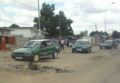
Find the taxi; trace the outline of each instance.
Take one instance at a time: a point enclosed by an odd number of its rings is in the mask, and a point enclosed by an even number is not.
[[[78,39],[80,40],[76,40],[76,41],[72,48],[72,53],[77,52],[85,52],[90,53],[92,50],[92,46],[90,42],[88,41],[90,40],[84,39]]]
[[[22,48],[14,50],[15,51],[12,51],[11,57],[16,60],[31,60],[37,62],[38,62],[40,58],[44,58],[47,57],[52,56],[53,59],[56,59],[58,55],[59,51],[60,53],[60,47],[59,49],[60,46],[56,44],[49,39],[46,39],[42,40],[32,40],[26,43]]]
[[[102,43],[101,43],[99,47],[101,48],[99,49],[107,48],[105,49],[110,49],[114,48],[117,49],[118,45],[118,43],[114,40],[106,40]]]

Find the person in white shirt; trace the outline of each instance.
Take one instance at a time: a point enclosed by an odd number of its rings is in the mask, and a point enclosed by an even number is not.
[[[65,42],[62,38],[61,43],[61,51],[63,49],[64,51],[64,46]]]

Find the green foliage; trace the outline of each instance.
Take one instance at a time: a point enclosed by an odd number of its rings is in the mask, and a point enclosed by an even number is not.
[[[90,36],[95,36],[97,34],[99,36],[108,36],[108,33],[106,32],[99,31],[101,32],[97,31],[92,31],[90,34]]]
[[[88,31],[87,30],[85,31],[81,31],[80,34],[76,35],[82,37],[84,36],[87,36],[88,35]]]
[[[114,30],[111,36],[113,38],[120,38],[120,33],[119,32],[115,30],[115,32]]]
[[[13,24],[9,27],[21,27],[16,24]]]
[[[60,34],[60,28],[58,29],[57,27],[61,27],[61,34],[62,36],[66,36],[73,35],[73,31],[71,25],[73,22],[72,20],[66,17],[63,11],[59,11],[59,14],[56,14],[54,13],[55,9],[54,4],[52,5],[48,5],[50,4],[43,3],[41,11],[40,24],[40,26],[41,30],[45,31],[49,33],[48,35],[51,36],[59,36]],[[38,19],[36,16],[34,19],[34,22],[37,23],[33,26],[37,26],[38,29]]]

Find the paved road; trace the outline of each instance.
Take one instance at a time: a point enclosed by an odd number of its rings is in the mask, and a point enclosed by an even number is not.
[[[69,74],[65,74],[54,77],[55,78],[51,80],[47,80],[46,83],[49,83],[47,82],[52,83],[120,83],[120,57],[120,49],[119,47],[116,51],[115,49],[109,50],[101,50],[100,54],[101,53],[105,54],[101,56],[98,56],[96,59],[96,60],[93,61],[93,63],[91,63],[81,68],[82,67],[78,68],[75,72]],[[95,48],[93,52],[98,52],[99,54],[99,49],[97,49]],[[93,59],[95,57],[94,55]]]

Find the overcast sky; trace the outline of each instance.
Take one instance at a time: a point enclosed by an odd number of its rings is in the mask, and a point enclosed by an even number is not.
[[[88,30],[89,34],[91,31],[95,31],[95,25],[97,25],[97,30],[100,31],[105,31],[105,10],[107,6],[108,6],[106,14],[106,31],[109,33],[111,33],[113,29],[114,30],[120,31],[120,0],[40,0],[40,10],[41,8],[41,4],[45,2],[51,4],[55,4],[55,11],[53,11],[57,14],[59,11],[60,10],[64,11],[65,15],[69,18],[73,20],[72,27],[74,31],[75,34],[79,34],[81,30],[82,31]],[[29,7],[22,5],[12,0],[0,0],[0,27],[6,26],[7,27],[14,23],[19,25],[21,27],[28,27],[33,26],[33,22],[35,16],[36,18],[38,15],[38,13],[36,9],[33,9]],[[16,1],[23,3],[32,7],[37,8],[38,6],[37,0],[16,0]],[[115,4],[112,4],[112,2],[115,2]],[[110,4],[112,5],[109,5]]]

